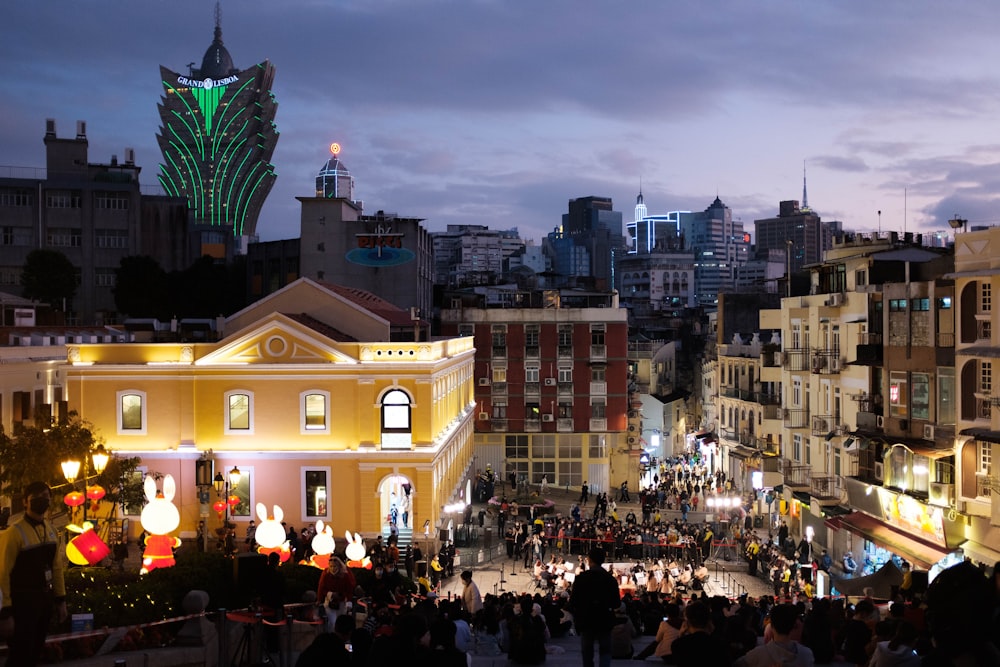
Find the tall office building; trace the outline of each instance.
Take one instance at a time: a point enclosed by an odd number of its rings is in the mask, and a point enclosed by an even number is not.
[[[168,194],[187,198],[196,224],[206,226],[209,236],[223,230],[238,237],[254,237],[261,208],[276,178],[271,159],[278,137],[274,120],[277,104],[271,92],[276,68],[266,60],[243,71],[238,70],[222,41],[220,14],[217,4],[214,39],[204,56],[200,68],[190,68],[187,76],[160,67],[164,94],[158,107],[162,125],[157,136],[164,162],[160,167],[159,182]]]
[[[553,270],[562,275],[566,285],[585,279],[594,283],[588,287],[610,290],[616,288],[618,281],[615,272],[616,260],[626,252],[625,238],[622,234],[622,213],[613,210],[612,198],[589,196],[570,200],[567,213],[562,215],[562,226],[550,234],[545,242],[553,255]]]
[[[718,303],[718,293],[734,289],[738,268],[745,264],[749,258],[750,238],[744,231],[742,221],[733,221],[731,209],[717,197],[705,211],[678,215],[685,248],[693,251],[695,263],[695,289],[698,302],[702,305],[714,305]]]
[[[818,214],[806,206],[800,207],[797,200],[780,201],[778,217],[754,220],[756,248],[758,256],[766,256],[770,250],[779,250],[792,253],[788,261],[790,273],[797,273],[806,265],[820,263],[823,259],[823,252],[832,247],[834,236],[842,232],[842,223],[838,221],[823,222]]]

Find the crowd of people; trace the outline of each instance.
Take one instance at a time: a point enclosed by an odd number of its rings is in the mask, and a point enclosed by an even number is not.
[[[942,572],[923,595],[906,599],[901,595],[885,605],[866,596],[851,603],[843,598],[812,598],[806,595],[727,598],[694,591],[665,593],[651,585],[633,591],[619,582],[615,566],[604,563],[604,551],[596,546],[574,567],[575,577],[566,587],[481,595],[470,571],[462,572],[463,592],[452,599],[439,598],[437,594],[379,597],[380,573],[365,590],[354,585],[350,572],[334,559],[319,588],[334,606],[332,626],[298,661],[299,667],[321,664],[363,666],[385,664],[386,660],[406,660],[407,664],[443,663],[457,667],[469,664],[470,656],[503,656],[515,664],[541,664],[550,653],[562,652],[564,644],[551,640],[576,635],[581,646],[583,667],[608,666],[611,659],[657,659],[665,664],[743,667],[826,664],[835,660],[873,667],[896,665],[1000,665],[1000,566],[990,579],[968,561]],[[363,618],[344,612],[349,597],[367,600]]]

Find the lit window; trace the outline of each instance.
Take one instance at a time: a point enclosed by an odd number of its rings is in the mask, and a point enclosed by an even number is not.
[[[227,419],[225,427],[226,434],[253,434],[253,402],[251,393],[242,391],[235,391],[226,393],[225,399]]]
[[[303,393],[301,399],[302,421],[302,430],[314,433],[329,432],[329,421],[328,416],[329,394],[325,392],[312,391]]]
[[[301,468],[303,497],[303,509],[302,522],[310,522],[319,519],[330,519],[329,502],[330,468]]]
[[[412,405],[409,395],[401,389],[392,389],[385,394],[381,402],[382,424],[382,448],[396,448],[409,449],[412,443],[411,434],[411,411]]]
[[[117,393],[118,435],[144,435],[146,431],[146,393],[132,390]]]

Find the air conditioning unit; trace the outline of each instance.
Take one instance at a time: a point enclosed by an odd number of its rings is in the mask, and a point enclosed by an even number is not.
[[[555,386],[557,383],[556,378],[545,378],[544,382],[545,386]]]
[[[478,385],[481,386],[489,386],[491,383],[489,378],[485,377],[482,377],[478,379]]]
[[[874,462],[874,476],[879,482],[883,482],[883,462]]]
[[[627,441],[630,446],[634,446],[637,442],[637,438],[633,436],[629,436]]]
[[[638,411],[634,410],[630,410],[628,413],[628,417],[629,419],[633,419],[638,417]]]
[[[929,504],[944,507],[949,507],[953,502],[954,485],[950,484],[934,482],[929,482],[929,497],[928,495]]]
[[[633,432],[635,432],[637,428],[635,424],[630,424],[628,427],[628,431]]]
[[[935,440],[934,425],[930,424],[925,424],[923,427],[923,439],[930,440]]]
[[[876,424],[877,428],[883,428],[884,426],[884,417],[881,415],[877,415],[876,418]]]
[[[490,417],[488,412],[480,412],[478,416],[479,420],[482,421],[488,421]]]
[[[549,414],[545,413],[547,414],[542,414],[542,421],[545,422],[553,422],[554,420],[554,416],[553,414]]]
[[[842,293],[830,293],[828,300],[828,305],[838,307],[843,304],[844,296]]]

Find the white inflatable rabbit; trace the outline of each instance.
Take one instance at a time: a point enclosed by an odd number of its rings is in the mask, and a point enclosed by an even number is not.
[[[255,531],[255,540],[258,544],[258,553],[266,555],[273,553],[278,553],[282,563],[286,562],[291,555],[289,545],[284,528],[281,524],[283,517],[283,512],[279,505],[273,505],[273,515],[269,517],[265,505],[259,502],[256,506],[256,510],[260,522]]]
[[[181,545],[181,540],[168,534],[177,528],[180,522],[179,512],[172,502],[176,490],[173,476],[168,474],[164,477],[162,493],[157,490],[153,476],[146,476],[144,483],[144,490],[147,501],[141,512],[140,521],[143,527],[149,534],[145,542],[145,549],[140,573],[145,574],[157,568],[169,567],[175,565],[173,549]]]
[[[348,559],[347,567],[371,569],[372,565],[371,561],[366,555],[366,550],[363,540],[359,534],[355,533],[352,539],[351,531],[346,531],[345,536],[348,543],[345,552]]]
[[[308,563],[324,570],[329,563],[330,556],[335,551],[335,542],[332,532],[332,527],[324,524],[322,520],[316,521],[316,533],[311,542],[313,555]]]

